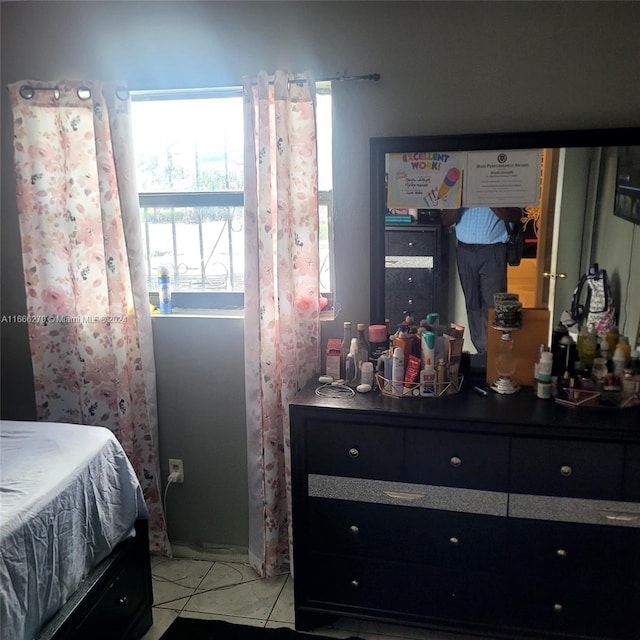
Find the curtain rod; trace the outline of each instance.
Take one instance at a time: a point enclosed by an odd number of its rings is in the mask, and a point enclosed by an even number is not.
[[[217,94],[231,94],[237,92],[241,95],[242,87],[221,87],[219,88],[195,89],[161,90],[139,91],[131,90],[132,98],[136,100],[136,93],[144,94],[144,96],[138,96],[137,99],[143,99],[147,100],[160,99],[169,94],[176,98],[179,94],[182,97],[202,97],[208,93]],[[362,81],[379,81],[381,76],[378,72],[369,74],[348,76],[341,75],[317,79],[316,83]],[[59,92],[59,85],[36,87],[26,84],[21,86],[19,91],[21,96],[26,99],[31,99],[36,91],[48,91]],[[116,95],[123,100],[129,96],[129,89],[122,87],[116,87]],[[90,98],[90,91],[85,87],[80,87],[79,92],[83,89],[82,99]],[[306,83],[306,78],[295,79],[290,80],[296,83]]]

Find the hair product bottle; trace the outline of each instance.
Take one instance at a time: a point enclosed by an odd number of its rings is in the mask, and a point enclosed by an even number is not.
[[[343,336],[341,346],[341,376],[345,381],[347,380],[346,369],[346,359],[350,349],[351,341],[351,322],[345,321],[343,324]]]
[[[158,269],[158,280],[159,302],[159,306],[161,314],[169,314],[172,312],[171,289],[169,267],[168,265],[161,265]]]
[[[402,395],[403,391],[404,376],[405,370],[405,358],[403,349],[400,347],[395,347],[393,354],[392,371],[392,392],[397,395]]]

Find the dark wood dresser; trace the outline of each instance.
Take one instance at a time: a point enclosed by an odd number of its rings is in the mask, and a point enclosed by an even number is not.
[[[300,393],[290,408],[292,466],[295,616],[297,629],[308,630],[332,617],[354,617],[504,638],[540,637],[638,640],[640,636],[640,408],[620,410],[573,408],[537,399],[527,387],[515,396],[477,396],[468,385],[458,394],[436,399],[396,399],[373,392],[348,399],[318,398],[314,383]]]

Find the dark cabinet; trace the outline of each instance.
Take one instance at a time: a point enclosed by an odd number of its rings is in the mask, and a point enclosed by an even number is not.
[[[527,395],[507,399],[491,396],[481,401],[463,391],[456,398],[435,400],[396,400],[373,394],[351,401],[323,399],[304,391],[290,407],[291,425],[295,612],[297,629],[308,630],[322,621],[317,616],[349,616],[507,638],[547,637],[598,640],[638,640],[640,632],[640,504],[638,485],[640,454],[639,412],[619,413],[599,431],[593,424],[580,425],[575,410],[550,403],[541,406]],[[501,420],[489,419],[493,407]]]
[[[448,312],[448,263],[447,238],[441,225],[424,225],[426,226],[387,227],[385,231],[385,315],[390,319],[392,328],[402,322],[407,315],[413,315],[417,321],[425,317],[426,313],[439,312],[444,321]]]

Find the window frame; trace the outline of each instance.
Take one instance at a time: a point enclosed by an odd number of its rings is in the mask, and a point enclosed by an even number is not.
[[[140,209],[153,207],[174,208],[201,207],[244,207],[244,191],[206,191],[200,192],[169,191],[165,192],[138,192]],[[195,312],[199,315],[217,315],[221,312],[244,310],[244,292],[222,291],[172,291],[173,315],[189,315]],[[132,102],[159,101],[214,98],[219,99],[243,96],[241,87],[221,88],[166,90],[134,90],[130,91]],[[321,295],[327,298],[329,303],[321,315],[322,319],[333,318],[335,282],[333,228],[333,189],[329,191],[318,191],[318,207],[326,206],[329,244],[327,257],[330,263],[330,291],[321,291]],[[316,82],[316,90],[318,94],[331,94],[331,82]],[[149,296],[151,304],[158,305],[158,290],[150,287]]]

